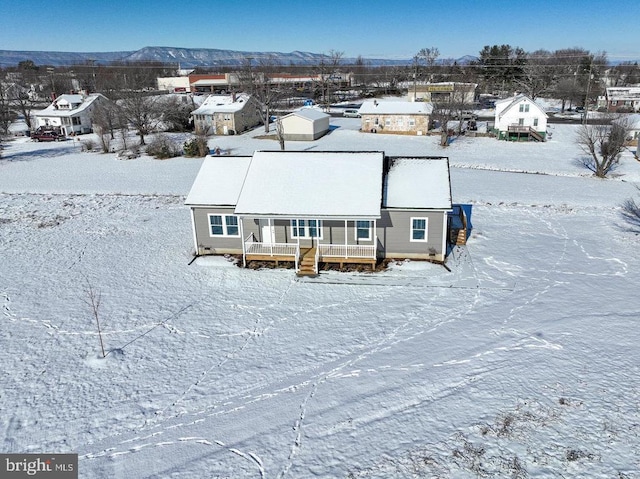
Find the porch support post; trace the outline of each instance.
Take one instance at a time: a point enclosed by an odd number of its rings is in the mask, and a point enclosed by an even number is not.
[[[238,217],[239,228],[240,230],[240,235],[242,244],[243,262],[243,267],[246,267],[246,247],[244,234],[243,227],[243,217]]]
[[[374,219],[373,222],[373,258],[377,260],[377,219]]]
[[[270,247],[270,255],[273,256],[273,241],[274,239],[272,235],[272,219],[270,218],[268,218],[268,231],[270,242],[269,241]],[[264,243],[264,239],[263,237],[263,241]]]
[[[344,234],[345,238],[345,258],[348,258],[348,220],[345,220],[344,222],[345,232]]]
[[[448,232],[448,213],[447,211],[443,211],[443,220],[442,218],[443,223],[442,246],[442,262],[444,263],[446,256],[447,251],[446,247],[446,243]]]
[[[195,253],[196,256],[199,256],[199,251],[197,233],[195,219],[194,209],[195,208],[191,207],[191,215],[192,229],[194,241]]]

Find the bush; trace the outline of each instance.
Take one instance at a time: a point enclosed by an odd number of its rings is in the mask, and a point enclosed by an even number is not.
[[[166,159],[176,157],[182,155],[182,149],[166,135],[159,134],[151,140],[146,149],[147,154],[156,158],[157,159]]]
[[[201,136],[197,136],[185,142],[183,148],[185,156],[190,157],[203,157],[207,155],[209,151],[206,137]]]
[[[87,139],[82,142],[82,147],[83,151],[88,151],[90,152],[94,150],[95,146],[96,146],[94,141],[91,139]]]

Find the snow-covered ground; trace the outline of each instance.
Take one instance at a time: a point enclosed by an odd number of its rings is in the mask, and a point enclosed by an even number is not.
[[[436,138],[360,134],[357,119],[332,119],[335,130],[318,142],[287,142],[288,150],[383,150],[390,155],[445,155],[451,158],[453,201],[473,204],[473,232],[466,249],[455,249],[446,268],[426,263],[405,261],[380,274],[323,273],[316,281],[298,281],[291,270],[244,270],[221,258],[201,258],[190,265],[193,251],[189,213],[183,202],[202,160],[182,158],[160,161],[144,157],[124,162],[109,154],[85,153],[73,142],[45,144],[18,139],[5,145],[0,163],[0,438],[3,452],[78,452],[81,478],[374,478],[417,477],[452,478],[640,478],[640,367],[637,286],[640,281],[639,237],[627,231],[619,216],[620,203],[639,193],[640,163],[627,151],[611,179],[595,180],[579,163],[580,152],[574,142],[575,126],[553,126],[553,138],[544,144],[499,142],[489,138],[460,138],[444,151]],[[210,145],[231,154],[250,154],[256,149],[278,149],[276,141],[255,138],[265,132],[261,128],[248,135],[211,138]],[[99,316],[108,357],[102,360],[94,318],[88,304],[90,288],[100,294]]]

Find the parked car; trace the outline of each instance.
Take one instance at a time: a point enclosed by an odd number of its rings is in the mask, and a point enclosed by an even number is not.
[[[343,113],[344,118],[345,117],[355,118],[359,118],[362,116],[359,114],[359,110],[353,109],[345,109]]]
[[[44,141],[59,141],[65,138],[56,131],[52,130],[39,130],[31,133],[31,138],[35,141],[41,142]]]

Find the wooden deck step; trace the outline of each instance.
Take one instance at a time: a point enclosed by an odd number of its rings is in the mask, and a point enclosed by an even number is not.
[[[297,276],[315,276],[318,274],[316,268],[317,266],[315,260],[316,248],[310,248],[302,253],[303,255],[299,265],[299,268],[297,272]]]

